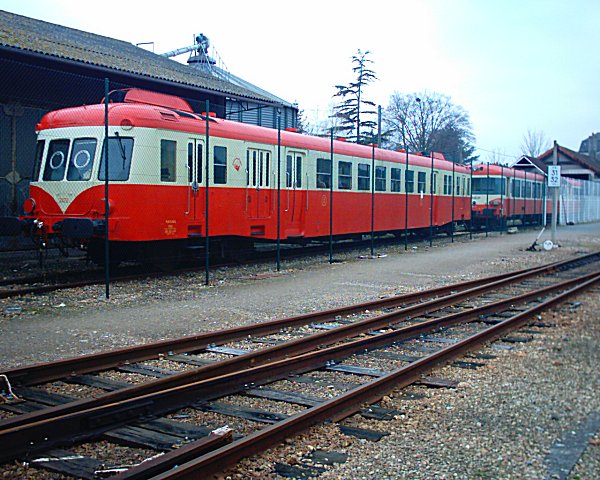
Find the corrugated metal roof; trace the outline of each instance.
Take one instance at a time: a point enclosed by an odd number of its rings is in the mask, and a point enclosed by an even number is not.
[[[225,94],[231,96],[245,98],[264,103],[272,103],[274,99],[230,82],[215,77],[209,74],[148,51],[127,42],[46,22],[0,10],[0,45],[111,69],[118,71],[152,78]]]

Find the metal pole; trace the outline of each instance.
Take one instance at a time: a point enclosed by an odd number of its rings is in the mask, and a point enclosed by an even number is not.
[[[278,129],[277,162],[277,250],[276,254],[277,258],[277,270],[279,273],[281,266],[281,217],[281,147],[281,109],[278,107],[277,114]],[[268,171],[266,175],[270,175]]]
[[[409,169],[409,157],[404,128],[404,122],[402,125],[402,133],[404,142],[404,146],[406,158],[405,181],[404,180],[405,198],[405,230],[404,234],[405,246],[405,252],[408,247],[408,209],[409,205],[408,188],[407,181]]]
[[[487,166],[487,170],[486,183],[487,181],[486,190],[486,208],[484,212],[486,212],[485,214],[486,226],[486,237],[488,237],[489,233],[489,202],[490,180],[490,165],[488,160]]]
[[[433,217],[434,195],[434,156],[433,152],[430,153],[431,159],[431,163],[430,186],[430,217],[429,240],[429,246],[432,247],[433,235]]]
[[[513,166],[513,184],[512,205],[512,213],[511,218],[513,221],[513,227],[514,225],[514,218],[516,215],[516,208],[517,198],[520,194],[520,192],[517,192],[516,187],[516,170]]]
[[[472,190],[473,168],[473,158],[471,158],[470,178],[469,183],[470,201],[469,199],[470,213],[469,234],[471,240],[473,237],[473,210],[472,206],[473,202]]]
[[[503,173],[503,165],[501,165],[501,175],[500,192],[501,196],[499,216],[500,225],[499,226],[501,235],[503,233],[504,229],[504,195],[505,185]]]
[[[330,180],[330,192],[329,207],[330,205],[329,218],[330,222],[329,229],[329,264],[333,263],[333,186],[334,154],[334,130],[335,129],[331,128],[330,137],[330,161],[331,165],[330,170],[331,177]],[[338,174],[339,177],[339,171]]]
[[[105,136],[104,147],[104,156],[105,193],[105,260],[105,297],[108,301],[110,294],[110,254],[109,231],[109,210],[110,206],[109,201],[109,150],[108,146],[109,138],[109,112],[108,108],[109,102],[109,79],[105,77],[105,107],[104,132]]]
[[[371,179],[371,239],[370,252],[371,256],[374,256],[374,231],[375,209],[375,154],[375,149],[374,136],[372,135],[372,146]]]
[[[205,172],[206,185],[205,192],[205,230],[206,234],[205,239],[205,285],[208,286],[210,278],[209,273],[210,262],[209,259],[209,241],[210,237],[209,230],[209,169],[210,152],[209,143],[210,136],[209,132],[210,114],[210,101],[207,99],[205,103],[205,120],[206,124],[205,133],[206,153]]]
[[[552,243],[556,245],[556,235],[558,212],[558,199],[559,191],[560,187],[553,187],[552,190],[553,203],[552,218],[551,239]],[[553,165],[556,166],[558,165],[558,145],[555,139],[553,146]]]
[[[528,197],[527,180],[527,171],[524,171],[524,193],[523,222],[522,220],[523,226],[525,226],[527,218],[527,206],[528,200],[527,202]]]
[[[454,232],[455,210],[455,168],[456,162],[453,161],[452,164],[453,168],[452,169],[452,181],[451,185],[452,195],[452,208],[451,229],[451,241],[453,244],[454,240]]]

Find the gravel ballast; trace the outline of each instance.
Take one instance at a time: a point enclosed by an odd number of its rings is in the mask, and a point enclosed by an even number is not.
[[[461,381],[458,388],[433,390],[414,385],[407,390],[425,397],[406,401],[403,392],[393,392],[382,400],[382,406],[403,412],[390,421],[374,421],[355,416],[341,423],[390,433],[377,443],[341,435],[336,425],[317,427],[258,458],[249,459],[226,475],[232,478],[282,478],[273,473],[273,461],[299,466],[313,449],[347,453],[347,461],[327,466],[319,479],[356,479],[553,478],[590,479],[598,477],[600,445],[597,432],[592,432],[579,462],[568,477],[551,471],[548,456],[563,437],[600,411],[599,388],[600,295],[596,289],[541,317],[544,322],[556,324],[555,328],[539,328],[530,342],[511,344],[511,350],[488,347],[483,352],[495,356],[475,371],[445,366],[433,375]],[[600,249],[600,224],[559,228],[560,247],[551,251],[526,252],[537,232],[457,238],[456,243],[430,248],[424,243],[410,245],[407,253],[402,246],[380,249],[388,256],[376,259],[359,259],[356,253],[340,255],[341,264],[315,263],[315,259],[285,261],[279,273],[270,265],[221,269],[211,274],[212,287],[203,287],[203,273],[112,285],[110,301],[103,300],[103,287],[89,287],[28,298],[0,300],[0,350],[2,369],[107,349],[266,320],[360,302],[387,295],[415,291],[571,257],[579,253]]]

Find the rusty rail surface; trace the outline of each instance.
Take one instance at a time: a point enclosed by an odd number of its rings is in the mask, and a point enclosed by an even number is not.
[[[179,386],[254,367],[300,354],[344,340],[356,335],[379,329],[417,315],[431,312],[524,279],[539,273],[539,269],[528,269],[511,276],[496,280],[450,295],[409,306],[397,311],[388,313],[334,328],[330,330],[280,344],[184,372],[104,394],[94,398],[77,400],[64,404],[49,407],[0,421],[0,429],[12,428],[47,419],[109,404]],[[415,334],[436,324],[435,320],[415,325],[405,331]],[[376,301],[376,303],[405,300],[407,295]],[[475,309],[481,314],[492,310],[490,308]],[[360,308],[364,309],[366,304],[360,304]],[[549,267],[542,267],[543,272]],[[507,302],[499,302],[503,305]]]
[[[14,368],[2,372],[13,385],[33,385],[63,378],[72,375],[88,373],[113,368],[124,364],[154,359],[165,353],[173,354],[201,350],[212,344],[218,345],[230,341],[242,339],[250,335],[258,335],[274,333],[285,328],[301,326],[334,318],[339,315],[347,315],[371,309],[396,307],[405,304],[464,290],[517,275],[528,273],[534,275],[566,267],[575,263],[589,261],[600,255],[600,251],[583,256],[528,269],[520,270],[423,291],[395,296],[370,302],[360,303],[347,307],[343,307],[229,329],[161,341],[132,347],[128,347],[55,361]]]
[[[330,361],[337,361],[354,353],[388,345],[401,339],[408,338],[445,326],[472,321],[483,315],[527,299],[533,298],[583,282],[588,286],[600,279],[599,273],[595,272],[548,287],[463,312],[450,315],[385,333],[299,355],[247,369],[151,393],[78,412],[69,413],[56,418],[41,419],[35,422],[3,429],[0,433],[0,442],[8,447],[0,455],[2,460],[21,455],[25,452],[46,448],[63,443],[85,440],[141,417],[163,414],[197,402],[210,400],[243,390],[250,384],[260,385],[284,378],[293,373],[300,373],[323,367]],[[564,293],[543,305],[550,305],[562,300]],[[535,307],[524,313],[537,312],[541,307]],[[523,313],[512,318],[525,318]]]
[[[501,337],[510,331],[527,324],[532,316],[561,302],[600,282],[600,275],[597,274],[582,283],[526,311],[452,345],[420,359],[366,384],[360,386],[346,393],[251,434],[241,439],[153,477],[152,480],[190,480],[221,472],[244,457],[260,453],[290,437],[295,435],[318,423],[329,421],[338,421],[359,411],[363,404],[376,402],[392,390],[410,385],[419,379],[421,375],[488,342]]]

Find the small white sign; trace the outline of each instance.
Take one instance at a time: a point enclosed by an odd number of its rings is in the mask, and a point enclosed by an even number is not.
[[[548,187],[560,187],[560,181],[561,177],[560,166],[556,166],[552,165],[554,166],[548,166]]]

